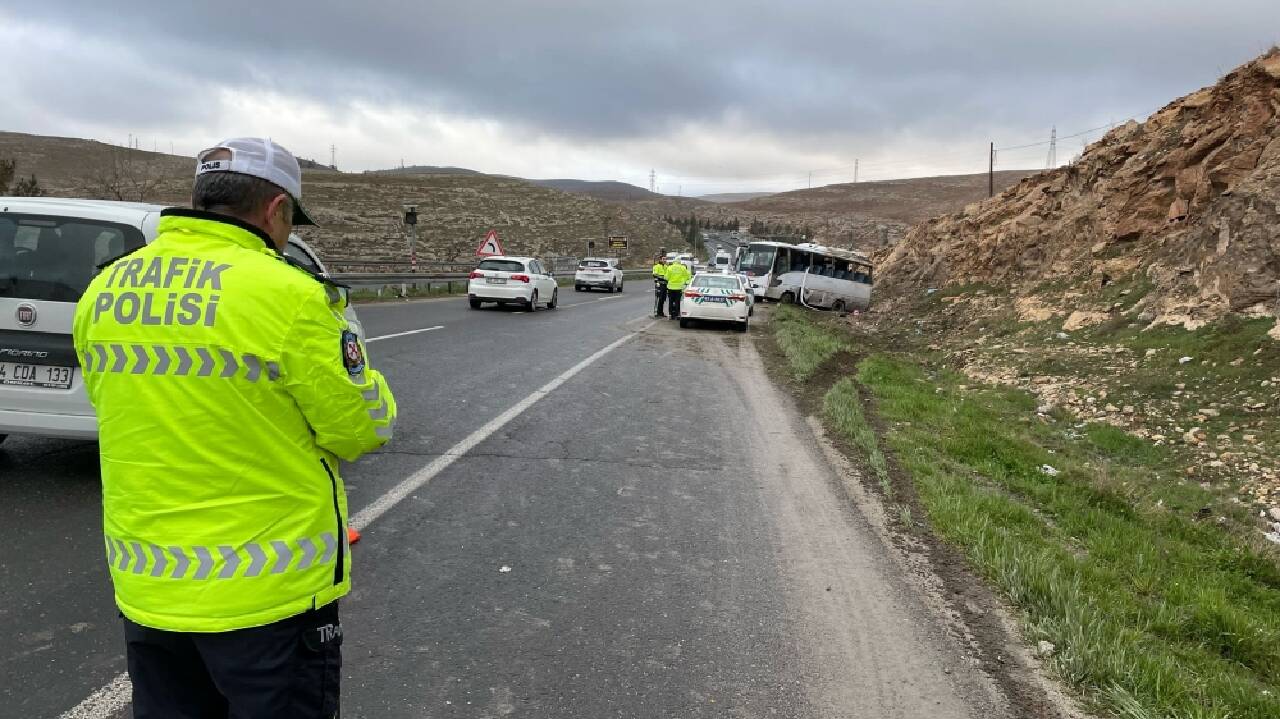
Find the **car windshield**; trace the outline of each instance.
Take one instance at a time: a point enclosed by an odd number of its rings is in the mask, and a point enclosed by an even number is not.
[[[707,276],[700,276],[693,279],[692,286],[701,288],[724,289],[741,289],[740,281],[736,277],[720,275],[711,275]]]
[[[140,231],[130,226],[90,220],[14,214],[0,214],[0,297],[69,302],[77,301],[97,272],[97,266],[142,246],[145,241]]]
[[[738,265],[739,271],[755,275],[763,275],[768,273],[772,268],[777,251],[775,247],[753,247],[743,254]]]
[[[525,268],[522,262],[513,260],[506,260],[488,259],[480,262],[477,269],[482,270],[509,272],[524,272]]]

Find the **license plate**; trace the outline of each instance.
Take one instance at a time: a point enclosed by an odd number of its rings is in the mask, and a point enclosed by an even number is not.
[[[507,280],[504,278],[495,278],[491,277],[486,279],[486,284],[506,284]]]
[[[0,385],[25,386],[31,386],[58,389],[70,389],[73,372],[72,367],[36,365],[6,362],[0,362]]]
[[[702,300],[704,303],[730,305],[730,299],[726,297],[720,297],[710,296],[708,297],[703,297]]]

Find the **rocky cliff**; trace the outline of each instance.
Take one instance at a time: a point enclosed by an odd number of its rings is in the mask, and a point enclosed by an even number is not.
[[[1075,164],[1028,177],[993,198],[918,225],[881,261],[879,290],[888,298],[925,287],[987,283],[1022,296],[1046,296],[1048,304],[1034,303],[1038,318],[1076,310],[1079,324],[1105,320],[1118,306],[1091,306],[1100,293],[1091,291],[1114,283],[1131,283],[1142,299],[1123,309],[1142,322],[1196,327],[1230,312],[1275,315],[1280,295],[1280,49],[1275,49],[1223,77],[1219,82],[1173,102],[1140,123],[1134,122],[1115,128],[1091,146]],[[1066,296],[1072,305],[1053,304]]]

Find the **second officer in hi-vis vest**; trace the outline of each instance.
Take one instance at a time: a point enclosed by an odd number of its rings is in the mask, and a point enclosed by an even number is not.
[[[281,255],[294,224],[312,224],[301,203],[301,173],[295,157],[269,139],[239,138],[223,142],[198,156],[191,210],[173,208],[162,213],[157,240],[101,270],[77,305],[73,336],[99,423],[106,558],[123,617],[135,717],[331,718],[338,712],[341,634],[336,601],[349,591],[351,562],[346,540],[347,504],[338,464],[380,447],[390,439],[397,406],[383,375],[366,365],[364,347],[343,318],[344,297],[312,276],[288,264]]]

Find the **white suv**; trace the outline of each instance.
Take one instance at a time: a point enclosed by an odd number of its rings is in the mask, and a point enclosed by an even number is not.
[[[9,434],[31,434],[79,439],[97,439],[97,421],[84,389],[71,334],[75,303],[98,271],[96,267],[155,239],[162,205],[105,201],[46,198],[0,198],[0,443]],[[326,271],[310,248],[297,237],[291,237],[286,255],[313,272],[324,275]],[[364,334],[349,304],[345,314],[354,332]]]
[[[483,259],[469,275],[468,288],[469,305],[473,309],[479,309],[485,301],[500,304],[520,304],[530,311],[536,310],[541,303],[549,309],[555,309],[558,302],[558,282],[538,258],[507,256],[493,256]]]
[[[611,292],[622,292],[624,280],[619,258],[585,258],[579,262],[574,278],[575,290],[580,292],[592,288],[602,288]]]

